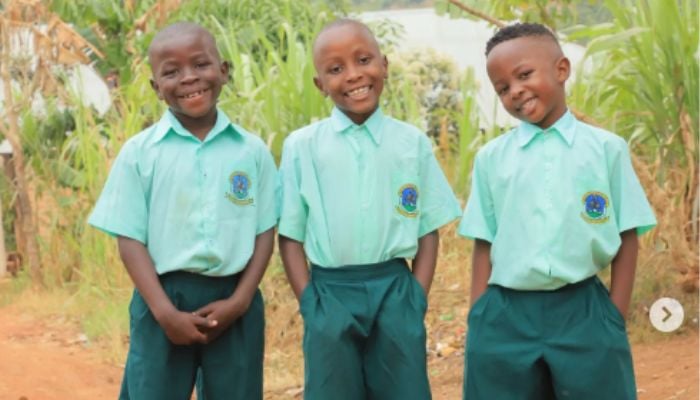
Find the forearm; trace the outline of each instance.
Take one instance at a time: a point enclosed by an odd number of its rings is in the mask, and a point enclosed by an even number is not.
[[[309,274],[307,262],[302,243],[283,236],[279,236],[279,248],[285,271],[295,296],[299,299],[303,290],[309,282]]]
[[[474,247],[472,255],[472,273],[470,295],[470,306],[486,291],[492,268],[490,258],[491,243],[476,238],[474,242]]]
[[[439,244],[439,234],[437,230],[420,237],[418,241],[418,250],[412,264],[412,271],[416,279],[424,289],[426,295],[429,293],[432,283],[435,271],[437,259],[437,255]]]
[[[638,239],[635,228],[621,233],[621,244],[618,252],[612,262],[610,298],[617,307],[622,315],[626,316],[628,310],[632,292],[636,267],[638,248]]]
[[[235,302],[242,304],[244,309],[248,308],[264,274],[272,254],[274,243],[274,227],[257,235],[255,241],[255,245],[253,253],[241,276],[236,288],[230,299]]]
[[[172,303],[163,289],[161,285],[152,260],[148,251],[144,244],[136,240],[130,238],[119,236],[118,241],[120,256],[136,288],[157,320],[163,315],[175,309]]]

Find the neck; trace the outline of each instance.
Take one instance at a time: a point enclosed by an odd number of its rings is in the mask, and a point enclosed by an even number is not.
[[[204,116],[198,117],[191,117],[173,112],[175,116],[184,128],[200,140],[203,141],[216,123],[217,115],[217,110],[214,108]]]

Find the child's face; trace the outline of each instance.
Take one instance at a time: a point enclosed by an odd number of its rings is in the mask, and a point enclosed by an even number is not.
[[[536,125],[544,129],[554,124],[566,111],[566,104],[564,84],[570,73],[570,64],[554,41],[548,38],[538,37],[522,37],[500,43],[492,49],[487,58],[487,71],[496,92],[507,111],[516,118]]]
[[[314,82],[320,91],[325,95],[329,95],[337,107],[342,111],[356,124],[362,124],[377,108],[380,96],[382,92],[384,80],[387,76],[387,60],[381,53],[376,42],[368,30],[359,25],[350,23],[331,28],[322,33],[318,38],[314,50],[314,62],[317,73]]]
[[[227,62],[221,62],[213,39],[204,30],[189,30],[161,40],[152,48],[149,55],[153,76],[151,84],[160,99],[165,101],[178,119],[187,127],[187,122],[196,122],[216,115],[216,102],[222,87],[228,80],[228,66]]]

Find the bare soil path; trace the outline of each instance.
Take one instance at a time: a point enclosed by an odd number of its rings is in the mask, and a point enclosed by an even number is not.
[[[23,313],[14,306],[0,308],[0,400],[77,400],[116,399],[121,379],[122,366],[106,364],[100,356],[101,352],[85,340],[75,323],[57,317],[40,319],[34,316]],[[698,400],[698,335],[694,332],[685,336],[671,336],[668,340],[633,346],[640,400]],[[434,396],[435,400],[457,400],[461,398],[462,355],[457,351],[445,357],[431,356],[430,365]],[[266,399],[300,398],[300,391],[294,390],[283,395],[276,393],[266,393]]]

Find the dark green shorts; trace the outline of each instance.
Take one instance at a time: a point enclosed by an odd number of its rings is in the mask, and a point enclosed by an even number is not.
[[[207,400],[249,400],[262,399],[262,372],[264,341],[264,304],[259,290],[255,295],[248,311],[214,341],[205,345],[176,346],[171,343],[151,313],[140,294],[135,289],[130,306],[130,344],[122,386],[120,400],[189,400],[192,392],[197,371],[202,369],[201,392]],[[159,277],[162,287],[177,309],[189,312],[194,311],[209,303],[230,297],[237,284],[240,274],[227,277],[211,277],[184,272],[172,272]]]
[[[305,400],[426,400],[431,398],[426,366],[426,334],[424,319],[427,305],[425,293],[408,268],[405,261],[397,259],[377,264],[331,268],[312,267],[310,283],[301,295],[301,313],[304,320]]]
[[[548,399],[597,400],[622,400],[637,399],[632,360],[623,317],[611,301],[607,290],[596,276],[553,291],[519,291],[491,285],[476,302],[468,315],[468,331],[465,357],[464,400],[544,400]]]

